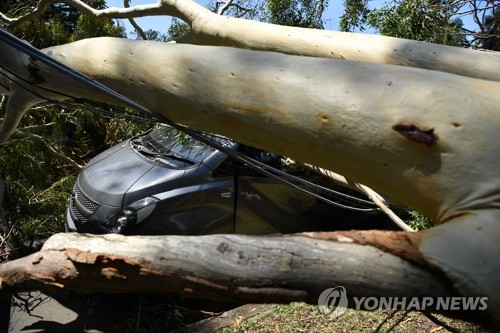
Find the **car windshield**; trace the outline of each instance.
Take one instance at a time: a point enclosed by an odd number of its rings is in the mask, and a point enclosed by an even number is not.
[[[138,152],[146,156],[160,161],[172,167],[181,168],[185,168],[200,163],[217,150],[207,145],[176,129],[169,127],[163,127],[161,128],[152,130],[145,134],[131,140],[132,146]],[[233,144],[231,140],[216,136],[209,135],[210,138],[224,145],[229,144]]]

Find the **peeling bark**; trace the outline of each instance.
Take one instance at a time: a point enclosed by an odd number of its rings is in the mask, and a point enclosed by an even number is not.
[[[51,237],[40,251],[30,256],[0,265],[0,295],[22,290],[56,288],[80,292],[118,292],[179,293],[186,297],[203,298],[215,300],[260,303],[286,303],[297,301],[317,304],[319,296],[323,290],[337,286],[346,287],[350,307],[354,307],[353,297],[462,297],[438,271],[431,269],[417,253],[416,246],[419,240],[415,233],[364,233],[354,232],[314,233],[260,237],[228,235],[198,236],[168,236],[162,237],[142,236],[58,234]],[[449,316],[478,320],[490,320],[489,313],[485,311],[452,312],[443,312]],[[382,251],[380,244],[386,244]]]
[[[71,234],[57,234],[48,240],[41,251],[30,256],[0,265],[0,293],[4,294],[21,289],[53,287],[81,291],[154,292],[177,292],[192,297],[259,302],[277,302],[304,301],[313,304],[324,289],[340,284],[348,289],[351,295],[396,296],[448,296],[456,294],[440,276],[388,252],[384,252],[370,245],[344,242],[349,233],[324,235],[318,234],[261,237],[220,235],[191,237],[183,236],[148,237],[112,235],[98,236]]]
[[[372,230],[354,230],[350,231],[322,232],[316,232],[302,233],[301,235],[318,239],[332,240],[332,241],[352,243],[362,245],[369,245],[391,254],[399,257],[421,266],[428,266],[429,264],[422,255],[419,250],[419,246],[423,233],[414,233]]]

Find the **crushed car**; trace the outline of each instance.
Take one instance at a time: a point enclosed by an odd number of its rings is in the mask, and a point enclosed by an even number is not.
[[[65,227],[68,232],[91,233],[95,234],[114,233],[129,235],[199,235],[221,233],[255,234],[290,233],[308,231],[357,229],[395,229],[394,224],[369,201],[357,192],[347,189],[316,173],[285,165],[283,157],[214,135],[205,136],[224,149],[218,149],[167,125],[146,132],[123,142],[103,152],[92,159],[78,176],[69,202]]]

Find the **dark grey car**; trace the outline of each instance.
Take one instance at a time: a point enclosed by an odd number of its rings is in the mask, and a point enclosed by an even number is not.
[[[153,130],[117,145],[109,149],[92,159],[78,177],[67,211],[66,230],[71,232],[165,235],[169,234],[196,235],[219,233],[258,234],[283,233],[318,230],[334,230],[356,228],[372,228],[385,229],[394,227],[381,213],[365,213],[341,208],[319,199],[332,195],[320,188],[313,188],[312,193],[322,196],[316,196],[302,190],[300,185],[292,186],[278,179],[264,175],[254,167],[235,159],[220,151],[169,127]],[[237,143],[227,139],[213,136],[212,139],[225,146],[280,170],[284,170],[280,156]],[[338,190],[347,192],[319,175],[301,170],[286,170],[286,171]]]

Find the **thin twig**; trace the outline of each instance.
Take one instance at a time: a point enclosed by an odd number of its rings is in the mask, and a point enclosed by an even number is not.
[[[31,133],[27,132],[23,132],[23,134],[27,135],[44,143],[49,151],[52,155],[61,159],[65,161],[78,170],[79,170],[83,169],[84,165],[79,165],[78,163],[63,153],[57,150],[46,142],[41,136]]]
[[[29,130],[35,129],[46,128],[56,125],[56,122],[52,122],[48,123],[45,123],[37,125],[33,125],[27,126],[20,128],[17,129],[22,132]]]
[[[148,38],[147,36],[141,27],[137,24],[133,18],[128,18],[129,21],[136,31],[141,37],[144,40],[148,40]],[[130,8],[130,0],[124,0],[124,7],[126,8]]]
[[[347,186],[350,188],[356,189],[361,192],[368,196],[380,209],[384,213],[396,224],[403,230],[410,232],[416,231],[413,229],[398,217],[387,205],[386,200],[372,189],[365,185],[355,182],[349,180],[343,176],[331,171],[308,164],[294,161],[288,158],[286,158],[287,164],[294,164],[308,169],[309,170],[316,172],[326,177],[343,186]]]
[[[453,15],[457,15],[460,16],[469,14],[474,13],[476,16],[477,12],[483,12],[483,18],[480,20],[484,20],[484,16],[486,11],[489,9],[493,9],[499,6],[497,5],[490,5],[492,6],[488,6],[481,8],[474,8],[472,9],[454,13]],[[479,18],[478,19],[479,21]]]
[[[10,236],[14,229],[14,226],[11,226],[9,229],[9,230],[5,236],[6,237],[0,237],[1,239],[0,245],[0,249],[2,249],[4,245],[4,244]]]
[[[358,184],[363,191],[387,216],[403,230],[409,232],[414,232],[416,231],[412,228],[401,219],[387,206],[379,199],[379,195],[372,189],[362,184]]]

